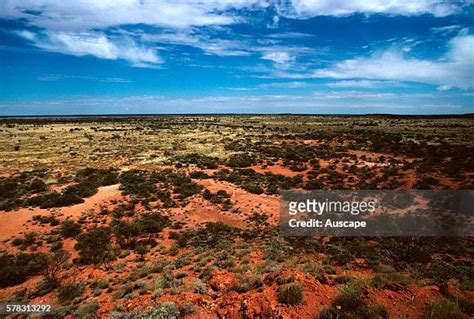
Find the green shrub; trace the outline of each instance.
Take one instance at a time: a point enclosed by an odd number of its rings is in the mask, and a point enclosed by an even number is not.
[[[251,274],[252,275],[246,275],[238,277],[236,285],[233,288],[234,290],[241,293],[249,291],[253,289],[257,289],[263,286],[263,279],[259,276]]]
[[[278,289],[278,301],[285,304],[292,305],[296,305],[301,303],[303,299],[303,290],[301,285],[297,282],[281,285]]]
[[[43,195],[38,195],[34,197],[27,200],[26,203],[27,206],[38,206],[43,209],[58,207],[63,207],[83,203],[84,201],[82,198],[74,194],[63,194],[54,192]]]
[[[243,189],[250,193],[259,195],[263,193],[264,193],[264,189],[258,184],[257,183],[247,182],[249,183],[245,183],[242,185]]]
[[[198,179],[207,179],[211,177],[206,173],[202,171],[194,171],[189,174],[189,175],[191,178]]]
[[[58,299],[61,304],[65,304],[69,303],[75,299],[76,298],[81,296],[83,289],[83,288],[82,284],[78,283],[70,283],[72,284],[67,284],[63,285],[58,288]]]
[[[63,237],[67,238],[71,237],[74,238],[81,233],[81,226],[77,223],[72,220],[68,219],[61,223],[60,229],[60,233]]]
[[[347,285],[342,288],[341,294],[336,297],[333,302],[333,306],[337,308],[339,307],[342,311],[353,311],[355,312],[363,306],[363,303],[361,299],[361,294],[362,288],[359,283],[355,282]]]
[[[31,276],[38,275],[43,270],[47,256],[41,253],[35,253],[31,254],[20,254],[16,255],[8,254],[0,254],[0,288],[17,285],[27,280]]]
[[[193,280],[192,283],[193,290],[195,293],[202,294],[207,294],[207,289],[206,284],[201,281],[200,279],[195,279],[197,280]]]
[[[372,286],[378,289],[382,289],[397,290],[398,288],[399,287],[404,286],[413,281],[407,277],[398,273],[388,273],[386,274],[376,274],[373,279],[372,277],[371,284]]]
[[[43,180],[36,178],[34,178],[31,182],[28,187],[30,192],[35,193],[37,193],[42,192],[47,190],[47,186],[46,184]]]
[[[440,299],[431,302],[427,305],[423,313],[422,318],[425,319],[441,319],[462,318],[468,318],[462,312],[458,304],[452,301],[445,299]]]
[[[118,175],[117,170],[113,168],[105,169],[99,169],[93,168],[87,167],[89,168],[82,169],[77,171],[75,179],[78,182],[84,184],[88,184],[94,187],[106,186],[116,184],[118,181]]]
[[[94,299],[94,301],[86,303],[80,305],[76,311],[76,315],[80,318],[98,318],[97,313],[97,311],[99,307],[98,301]]]
[[[158,319],[177,319],[180,315],[179,309],[177,304],[173,302],[164,302],[145,312],[141,313],[134,317],[136,319],[147,319],[151,318]]]
[[[98,190],[93,184],[85,183],[80,183],[72,185],[71,185],[66,188],[63,193],[65,195],[72,195],[77,196],[82,198],[86,198],[92,196],[96,194]]]
[[[230,167],[238,167],[242,168],[251,166],[256,163],[255,162],[255,157],[248,154],[235,154],[230,156],[226,164]]]
[[[96,264],[105,262],[109,260],[113,257],[111,250],[111,238],[110,229],[105,227],[99,227],[91,230],[89,232],[80,234],[77,239],[77,242],[74,247],[79,253],[80,261],[87,264]]]

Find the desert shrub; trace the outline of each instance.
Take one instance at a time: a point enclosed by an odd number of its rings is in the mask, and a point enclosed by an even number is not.
[[[60,234],[65,238],[70,238],[70,237],[74,238],[81,233],[81,226],[77,223],[72,220],[68,219],[61,223],[60,230]]]
[[[218,244],[223,242],[234,233],[235,229],[222,222],[210,222],[205,224],[205,226],[197,231],[196,234],[194,243],[202,244],[207,245],[214,247]]]
[[[265,259],[271,260],[273,261],[282,262],[290,255],[292,250],[293,250],[291,246],[290,247],[284,238],[272,237],[269,242],[265,247]]]
[[[38,275],[42,271],[47,255],[40,253],[35,253],[31,254],[20,254],[16,255],[8,254],[0,254],[0,288],[17,285],[27,280],[31,276]]]
[[[0,210],[5,211],[10,211],[19,207],[22,205],[22,201],[20,199],[16,198],[8,198],[4,199],[0,199]]]
[[[182,280],[176,278],[172,275],[171,271],[169,271],[165,269],[165,271],[160,275],[156,277],[153,284],[155,290],[156,289],[162,289],[177,288],[182,285]]]
[[[474,300],[468,297],[464,298],[465,297],[451,297],[450,300],[457,304],[458,304],[459,308],[465,313],[471,316],[471,318],[474,314]]]
[[[26,203],[27,206],[38,206],[44,209],[58,207],[63,207],[83,203],[84,201],[80,196],[73,194],[63,194],[55,192],[42,195],[38,195],[27,200]]]
[[[473,267],[474,263],[473,261],[468,259],[462,260],[464,259],[447,261],[448,260],[435,259],[430,263],[419,269],[418,272],[424,277],[430,279],[432,284],[439,284],[443,283],[447,281],[451,278],[456,278],[460,281],[461,285],[467,288],[472,290]]]
[[[337,296],[333,302],[333,306],[340,309],[344,311],[355,311],[364,305],[361,299],[362,288],[359,282],[354,282],[342,287],[341,294]]]
[[[122,286],[116,291],[115,290],[114,296],[116,299],[120,299],[132,293],[133,291],[134,290],[132,285],[130,284],[126,284]]]
[[[351,262],[354,258],[351,252],[341,246],[337,245],[330,244],[327,248],[327,252],[329,261],[334,264],[343,266]]]
[[[255,157],[248,154],[233,154],[235,155],[231,155],[227,161],[227,165],[230,167],[238,167],[242,168],[251,166],[256,163],[255,158]]]
[[[270,225],[268,221],[269,217],[267,214],[255,212],[246,219],[246,222],[250,227],[255,234],[261,234],[263,235],[268,229]]]
[[[318,190],[323,189],[324,185],[319,179],[315,178],[311,178],[305,183],[304,188],[306,190]]]
[[[339,315],[336,311],[329,307],[325,308],[319,313],[320,314],[314,316],[314,319],[336,319],[340,318]]]
[[[145,312],[141,313],[134,317],[134,318],[139,319],[146,319],[150,318],[163,319],[177,319],[180,315],[179,309],[177,304],[173,302],[165,302],[155,306],[155,307]]]
[[[37,193],[42,192],[47,190],[47,186],[45,182],[42,180],[38,178],[34,178],[30,183],[28,186],[29,191],[33,193]]]
[[[209,201],[214,204],[219,205],[221,205],[222,209],[225,210],[229,210],[232,206],[233,205],[229,198],[230,198],[230,195],[224,190],[220,190],[215,193],[210,192],[207,188],[206,188],[202,194],[203,198]]]
[[[97,300],[93,300],[95,301],[85,303],[79,306],[76,311],[76,315],[80,318],[97,318],[97,310],[99,309],[99,305]]]
[[[103,227],[99,227],[91,230],[89,232],[80,234],[77,238],[77,242],[74,247],[79,253],[80,261],[87,264],[96,264],[105,262],[111,258],[111,245],[110,247],[111,238],[110,229]]]
[[[11,198],[15,198],[18,194],[17,195],[19,188],[20,190],[21,181],[15,178],[0,178],[0,198],[4,199]]]
[[[58,295],[58,299],[61,304],[65,304],[69,303],[75,299],[76,298],[81,296],[83,289],[83,285],[79,283],[69,283],[71,284],[67,284],[61,285],[58,289],[57,293]]]
[[[148,173],[144,171],[136,170],[130,170],[121,173],[119,180],[121,184],[120,189],[124,194],[128,194],[133,195],[141,199],[148,198],[153,194],[156,193],[156,189],[155,182],[149,178]]]
[[[303,299],[303,290],[301,285],[297,282],[281,285],[278,289],[278,301],[285,304],[292,305],[296,305],[301,303]]]
[[[198,277],[205,282],[207,282],[211,277],[212,279],[212,273],[215,269],[215,267],[204,267],[199,273]]]
[[[407,277],[398,273],[388,273],[384,274],[378,274],[374,276],[371,281],[371,285],[377,289],[381,289],[398,290],[402,288],[412,281]]]
[[[176,232],[170,232],[168,237],[169,239],[178,240],[180,237],[180,233]]]
[[[96,186],[92,184],[86,183],[76,183],[78,184],[71,185],[66,188],[63,193],[65,195],[74,195],[82,198],[86,198],[92,196],[97,193],[98,190]]]
[[[263,285],[263,280],[261,276],[250,274],[251,275],[246,275],[240,276],[237,278],[237,282],[233,288],[236,291],[241,293],[249,291],[253,289],[257,289],[262,287]]]
[[[200,279],[196,279],[192,281],[192,285],[193,289],[194,292],[200,294],[207,294],[207,288],[205,283],[203,283]]]
[[[264,191],[268,194],[278,194],[279,191],[294,188],[300,187],[303,182],[302,176],[287,177],[282,175],[267,172],[264,174],[260,174],[252,169],[237,169],[233,170],[223,169],[214,174],[214,178],[233,183],[241,187],[250,192],[260,194]]]
[[[19,246],[23,244],[24,242],[25,241],[21,238],[16,237],[14,238],[13,238],[11,243],[12,243],[13,246]]]
[[[96,187],[104,186],[116,184],[118,181],[118,176],[117,169],[112,168],[106,169],[100,169],[92,168],[88,167],[77,171],[75,179],[78,183],[89,185]]]
[[[53,290],[57,287],[58,282],[50,282],[52,281],[45,279],[43,279],[38,282],[37,282],[35,286],[36,286],[35,296],[43,296],[47,294]]]
[[[149,251],[148,247],[147,247],[143,245],[139,245],[134,248],[135,253],[139,255],[140,256],[140,260],[144,260],[144,257]]]
[[[458,304],[452,301],[444,299],[435,300],[430,302],[426,307],[421,318],[426,319],[440,319],[463,318],[467,318],[460,309]]]
[[[34,232],[24,233],[23,245],[26,246],[30,246],[34,244],[38,236],[38,234]]]
[[[206,173],[202,171],[194,171],[189,174],[189,175],[191,178],[198,179],[207,179],[211,177]]]
[[[148,213],[150,214],[145,214],[140,217],[136,222],[140,229],[141,233],[147,234],[149,235],[161,232],[164,228],[170,225],[169,217],[162,215],[159,213]]]
[[[174,159],[180,163],[185,164],[194,164],[198,167],[202,169],[206,168],[209,169],[213,169],[217,168],[219,163],[219,159],[216,157],[212,157],[195,153],[191,153],[193,154],[189,154],[180,156],[175,156],[175,158]]]
[[[41,224],[50,224],[51,226],[55,226],[59,224],[59,220],[54,216],[50,215],[51,216],[36,215],[34,216],[33,217],[33,221],[37,221]]]
[[[249,182],[250,183],[246,183],[242,184],[242,188],[248,192],[254,194],[260,195],[260,194],[264,193],[264,189],[258,184]]]
[[[191,181],[191,182],[182,183],[182,184],[175,185],[174,190],[175,193],[179,194],[179,198],[182,199],[189,197],[198,193],[202,190],[203,186],[195,183]]]
[[[289,166],[290,170],[297,172],[301,172],[306,170],[307,168],[308,167],[304,164],[291,163]]]
[[[323,270],[321,265],[312,260],[307,260],[307,261],[303,263],[300,267],[300,270],[305,273],[307,273],[311,275],[316,278],[317,278],[324,273],[324,270]]]
[[[431,259],[431,250],[432,248],[429,244],[429,238],[399,238],[395,239],[391,238],[380,240],[379,245],[379,252],[382,256],[392,260],[396,268],[404,268],[408,264],[422,263],[423,264],[428,263]]]
[[[114,234],[118,244],[123,248],[128,247],[133,247],[135,244],[141,232],[141,224],[132,222],[126,222],[115,218],[110,222],[110,226]]]
[[[306,237],[293,237],[287,238],[288,243],[292,246],[294,250],[302,252],[311,253],[323,252],[324,250],[324,246],[319,239],[313,237],[309,237],[305,236]]]
[[[388,318],[388,314],[386,310],[383,306],[373,304],[369,304],[364,301],[362,297],[362,286],[358,281],[353,281],[343,287],[340,294],[334,300],[331,308],[323,310],[324,311],[320,313],[319,318],[331,318],[331,316],[338,318],[367,318],[369,319]]]
[[[59,272],[61,271],[68,260],[70,256],[70,253],[62,249],[58,249],[53,254],[42,260],[41,269],[41,274],[45,276],[45,278],[52,286],[56,286],[59,282],[58,277]]]

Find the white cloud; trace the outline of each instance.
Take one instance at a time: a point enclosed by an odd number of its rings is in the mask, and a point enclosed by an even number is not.
[[[342,1],[328,0],[292,0],[293,17],[307,17],[321,15],[341,16],[348,15],[358,12],[368,14],[380,13],[404,15],[418,15],[428,13],[437,16],[445,16],[459,12],[461,4],[471,3],[471,0],[459,1],[425,0],[369,0],[346,0]]]
[[[46,74],[48,75],[43,75],[38,77],[36,80],[49,82],[63,80],[72,80],[89,81],[93,81],[109,83],[131,83],[132,81],[123,78],[117,77],[99,77],[80,75],[58,74]]]
[[[249,5],[249,1],[232,2],[218,1],[172,1],[158,0],[148,1],[126,0],[89,0],[67,1],[45,0],[12,0],[0,2],[0,18],[25,18],[33,25],[52,30],[69,31],[85,31],[93,29],[101,29],[113,26],[128,24],[145,24],[175,28],[186,28],[191,26],[224,25],[233,23],[240,20],[235,16],[213,13],[213,11],[220,8],[225,9],[233,6],[238,7]]]
[[[444,16],[458,12],[464,4],[472,3],[472,0],[451,1],[447,0],[347,0],[343,1],[329,0],[294,0],[290,1],[264,0],[189,0],[183,1],[161,0],[83,0],[69,1],[47,0],[9,0],[0,2],[0,17],[10,19],[26,19],[30,24],[51,30],[62,31],[87,31],[93,29],[104,29],[110,27],[128,24],[145,24],[169,28],[186,28],[198,26],[227,25],[247,20],[244,14],[238,15],[238,9],[260,10],[272,6],[276,7],[277,11],[284,15],[296,18],[304,18],[322,15],[328,15],[339,16],[352,14],[358,12],[370,14],[381,13],[389,14],[416,15],[428,13],[438,16]],[[278,26],[279,16],[273,16],[270,26]]]
[[[269,60],[270,60],[278,64],[286,64],[291,62],[295,59],[288,53],[286,52],[279,52],[275,51],[273,52],[269,52],[265,53],[262,55],[262,59]]]
[[[122,59],[127,61],[133,65],[139,67],[148,67],[153,66],[162,62],[161,58],[151,49],[137,46],[135,42],[131,39],[121,39],[115,42],[102,33],[98,32],[82,32],[78,33],[66,32],[48,32],[35,34],[28,31],[19,31],[17,34],[33,42],[34,45],[45,50],[55,52],[79,56],[90,55],[103,59],[112,59],[110,60]]]
[[[261,84],[257,87],[265,89],[270,88],[276,88],[291,89],[304,88],[310,86],[310,84],[306,82],[296,81],[292,81],[294,82],[277,82]]]
[[[464,89],[474,88],[474,35],[465,35],[463,31],[461,34],[454,38],[449,42],[450,48],[442,60],[433,61],[407,57],[398,50],[392,49],[381,52],[377,52],[369,57],[360,57],[343,61],[336,64],[329,68],[316,70],[308,76],[319,78],[350,79],[364,79],[406,81],[420,82],[437,85],[445,87],[456,87]]]
[[[449,34],[453,32],[458,32],[462,27],[459,25],[448,25],[450,26],[439,27],[435,27],[431,29],[432,32],[436,34],[439,34],[444,35]]]
[[[369,80],[342,80],[344,81],[340,81],[327,83],[327,86],[333,88],[370,88],[368,89],[377,88],[397,85],[399,87],[400,83],[392,81]]]
[[[175,33],[167,32],[168,33],[154,34],[149,34],[143,33],[140,37],[143,42],[152,43],[161,43],[168,44],[189,46],[200,49],[207,54],[211,55],[226,56],[243,56],[250,55],[251,44],[245,41],[237,40],[230,40],[226,39],[212,38],[208,35],[199,33],[189,32],[179,32]]]
[[[273,18],[271,23],[267,24],[267,27],[271,29],[275,29],[278,28],[279,22],[280,19],[278,15],[275,15]]]

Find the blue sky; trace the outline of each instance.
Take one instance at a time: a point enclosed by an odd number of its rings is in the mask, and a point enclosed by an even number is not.
[[[7,0],[0,2],[0,115],[89,114],[158,113],[314,113],[323,114],[346,113],[450,114],[474,112],[474,1],[412,0],[372,1],[293,0],[282,1],[262,0],[206,1],[88,0],[78,1],[34,0]]]

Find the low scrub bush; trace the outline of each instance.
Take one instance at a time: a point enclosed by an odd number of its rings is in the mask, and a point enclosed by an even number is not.
[[[461,309],[457,303],[446,299],[438,299],[440,300],[431,301],[426,307],[422,315],[422,319],[438,319],[465,318],[469,317],[463,313]]]
[[[61,223],[60,230],[60,234],[65,238],[74,238],[81,233],[81,228],[80,224],[77,223],[72,220],[68,219]]]
[[[27,280],[31,276],[40,274],[44,267],[47,256],[41,253],[35,253],[31,254],[20,254],[16,255],[8,254],[0,254],[0,286],[2,288],[19,284]]]
[[[66,304],[71,302],[76,298],[81,296],[82,295],[83,287],[80,283],[69,283],[71,284],[66,284],[59,287],[58,290],[58,299],[61,304]]]
[[[303,290],[301,285],[297,282],[292,282],[292,283],[281,285],[278,289],[278,301],[285,304],[292,305],[296,305],[301,303],[303,299]]]

